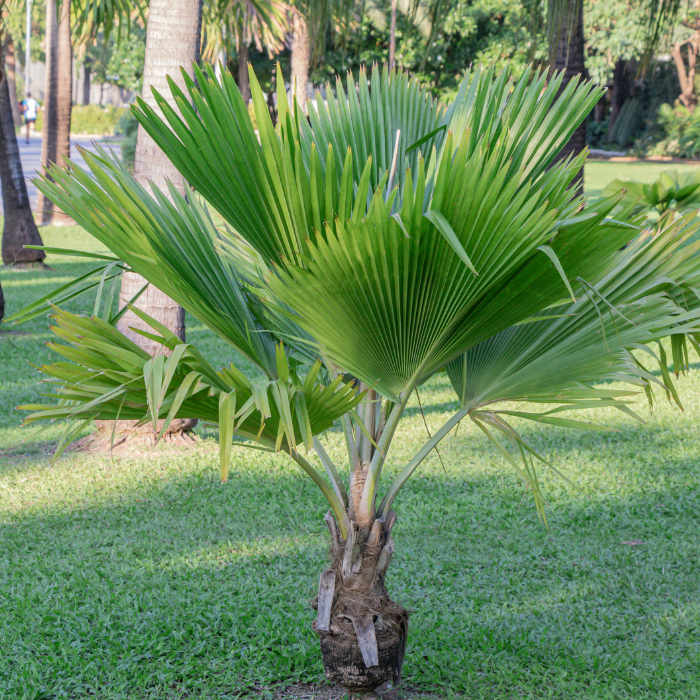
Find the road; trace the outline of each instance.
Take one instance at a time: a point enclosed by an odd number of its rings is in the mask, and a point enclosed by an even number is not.
[[[31,136],[29,145],[25,141],[24,135],[18,139],[18,143],[24,174],[27,181],[27,187],[32,207],[35,211],[37,189],[30,180],[36,176],[40,169],[41,161],[41,148],[42,140],[40,136]],[[71,140],[71,160],[82,167],[86,165],[78,149],[79,146],[88,150],[95,150],[93,141],[88,137]],[[111,148],[119,157],[120,153],[119,141],[110,140],[101,142],[102,146],[107,149]],[[0,216],[2,213],[2,202],[0,198]]]

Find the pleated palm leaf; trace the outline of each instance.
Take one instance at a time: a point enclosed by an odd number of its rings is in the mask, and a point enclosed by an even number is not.
[[[141,101],[133,112],[191,185],[227,223],[217,228],[195,195],[186,200],[176,190],[151,196],[107,153],[84,154],[90,173],[74,166],[38,183],[48,196],[115,254],[90,278],[81,279],[48,297],[54,304],[91,286],[101,289],[125,267],[133,269],[178,302],[257,367],[263,379],[248,379],[234,366],[215,371],[192,345],[182,343],[153,321],[153,338],[167,347],[170,356],[151,359],[113,329],[109,292],[101,313],[102,293],[90,319],[55,310],[55,333],[69,344],[54,346],[68,361],[41,368],[52,384],[49,404],[29,407],[28,423],[48,419],[137,418],[150,420],[192,417],[219,424],[222,480],[226,479],[233,435],[246,439],[243,445],[288,453],[318,483],[331,508],[326,518],[332,537],[332,563],[321,575],[316,623],[328,676],[351,689],[368,689],[401,674],[408,613],[389,598],[383,581],[393,550],[394,500],[411,475],[440,440],[465,417],[474,421],[527,482],[543,517],[544,509],[531,449],[509,422],[512,416],[571,428],[603,428],[565,415],[568,411],[611,406],[633,416],[632,396],[657,384],[676,399],[662,342],[670,337],[677,371],[687,365],[687,343],[696,344],[700,321],[698,244],[687,242],[695,230],[686,218],[653,238],[641,236],[629,208],[619,212],[619,196],[588,204],[569,188],[586,155],[553,164],[556,155],[602,94],[597,87],[573,80],[555,101],[562,76],[528,71],[516,83],[490,69],[468,72],[452,105],[440,106],[408,75],[377,69],[329,89],[304,118],[298,105],[289,110],[279,75],[279,124],[273,128],[262,92],[251,72],[257,135],[233,78],[197,70],[184,93],[171,83],[179,114],[156,94],[163,118]],[[412,391],[445,368],[462,405],[390,483],[382,485],[382,470]],[[348,453],[347,476],[328,456],[317,436],[335,424],[344,432]],[[659,379],[639,359],[645,351],[659,360]],[[598,384],[608,379],[628,383],[626,390]],[[39,300],[24,316],[40,313],[47,300]]]

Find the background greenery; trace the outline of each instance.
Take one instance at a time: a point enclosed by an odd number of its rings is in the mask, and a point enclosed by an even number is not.
[[[16,405],[38,398],[37,377],[29,364],[49,361],[47,320],[38,319],[13,331],[0,333],[0,700],[82,698],[157,700],[267,696],[276,684],[322,680],[320,653],[311,625],[313,611],[298,598],[313,598],[327,545],[321,496],[290,459],[241,449],[233,461],[228,485],[220,486],[215,429],[199,426],[199,445],[189,450],[161,447],[117,457],[70,454],[50,469],[47,458],[59,426],[39,435],[19,430]],[[643,427],[618,412],[603,409],[589,419],[615,426],[619,432],[587,434],[531,424],[518,425],[524,436],[572,479],[573,487],[550,473],[543,473],[550,531],[540,525],[528,493],[486,439],[465,423],[431,455],[401,494],[396,535],[397,551],[388,580],[392,595],[412,612],[405,680],[409,687],[438,691],[439,698],[688,699],[700,698],[700,580],[696,574],[700,551],[700,435],[696,429],[700,406],[700,376],[697,361],[689,376],[679,382],[685,414],[660,397],[655,411]],[[88,261],[47,256],[51,270],[0,270],[8,313],[89,267]],[[439,373],[421,392],[429,429],[435,430],[457,406],[445,375]],[[393,473],[426,439],[423,417],[414,402],[403,421],[388,469]],[[657,167],[595,162],[586,167],[589,192],[622,175],[652,182]],[[229,348],[189,317],[187,335],[218,366],[231,359]],[[96,250],[100,246],[77,227],[41,229],[46,244]],[[331,433],[327,447],[332,456],[342,453],[341,434]],[[70,310],[86,309],[82,302],[67,305]]]
[[[72,107],[71,122],[71,133],[78,135],[111,135],[117,133],[121,122],[123,122],[124,108],[108,105],[92,105],[76,105]],[[40,133],[43,125],[43,115],[40,110],[35,126],[36,133]],[[22,125],[21,129],[26,128]]]

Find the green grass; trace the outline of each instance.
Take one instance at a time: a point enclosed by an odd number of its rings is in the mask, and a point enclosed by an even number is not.
[[[50,360],[45,319],[18,328],[26,335],[0,335],[0,700],[78,699],[127,700],[216,699],[266,695],[276,685],[321,680],[323,675],[310,607],[327,549],[323,499],[308,478],[288,459],[238,449],[227,486],[219,485],[215,429],[202,427],[199,446],[190,450],[158,449],[151,454],[122,457],[68,455],[49,468],[47,452],[58,428],[34,437],[18,429],[19,415],[12,406],[37,398],[36,377],[27,363]],[[396,552],[387,581],[393,596],[412,612],[404,679],[409,687],[436,691],[439,697],[506,699],[700,699],[700,468],[700,372],[679,381],[685,412],[673,408],[662,398],[646,426],[606,409],[590,417],[618,428],[619,433],[581,433],[525,424],[518,425],[526,437],[574,481],[574,488],[545,470],[541,475],[548,504],[549,533],[537,520],[531,498],[483,435],[465,423],[440,446],[444,469],[434,452],[397,500]],[[48,258],[52,271],[0,271],[9,313],[89,264]],[[394,473],[427,438],[419,411],[411,404],[387,469]],[[437,375],[420,393],[432,432],[457,406],[444,375]],[[233,353],[190,318],[188,335],[217,365]],[[46,244],[95,248],[95,243],[77,229],[41,229]],[[341,460],[342,442],[339,433],[329,434],[328,451]]]

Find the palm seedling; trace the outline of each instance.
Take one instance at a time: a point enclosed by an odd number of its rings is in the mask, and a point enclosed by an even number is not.
[[[655,237],[640,235],[629,207],[610,218],[619,196],[588,204],[569,188],[586,155],[554,163],[556,154],[602,95],[599,88],[574,79],[555,100],[563,76],[527,71],[516,83],[491,69],[468,72],[451,106],[440,106],[408,75],[378,68],[336,85],[304,118],[297,103],[289,110],[279,76],[279,127],[273,128],[262,92],[250,72],[258,136],[232,77],[196,70],[195,81],[185,75],[187,94],[170,81],[179,114],[158,94],[159,115],[141,100],[134,110],[137,119],[225,224],[216,227],[197,195],[186,199],[175,190],[146,192],[114,157],[84,153],[90,171],[54,169],[39,185],[49,197],[114,253],[90,279],[73,282],[52,295],[56,351],[67,360],[41,367],[51,388],[48,403],[28,407],[26,423],[67,418],[70,422],[58,452],[86,420],[165,420],[161,434],[175,417],[197,418],[219,425],[221,480],[226,481],[234,435],[247,447],[287,453],[316,483],[331,507],[325,517],[331,536],[331,562],[320,578],[315,625],[328,678],[354,691],[367,691],[400,675],[406,641],[408,613],[388,596],[384,580],[393,554],[394,500],[427,455],[462,419],[473,420],[531,488],[538,512],[545,514],[534,462],[541,459],[511,425],[511,416],[562,427],[593,429],[600,427],[567,416],[569,411],[610,406],[636,417],[629,404],[634,394],[657,385],[677,399],[662,340],[670,337],[676,371],[687,366],[687,345],[700,329],[698,244],[685,244],[694,230],[685,218]],[[200,353],[139,311],[166,352],[154,359],[118,332],[111,309],[116,277],[127,266],[169,295],[259,369],[262,379],[247,378],[234,364],[215,370]],[[432,375],[446,369],[461,403],[459,408],[388,484],[381,477],[410,394]],[[59,309],[57,303],[91,286],[99,289],[93,316],[76,316]],[[334,464],[317,436],[335,426],[343,430],[348,464]],[[659,377],[642,365],[643,350],[659,360]],[[14,319],[31,317],[46,309],[45,298]],[[612,379],[629,384],[627,390],[599,382]]]

